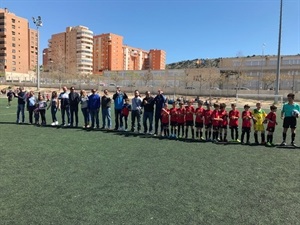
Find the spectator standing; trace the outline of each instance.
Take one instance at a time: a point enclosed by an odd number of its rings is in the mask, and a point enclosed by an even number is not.
[[[135,130],[135,121],[137,118],[137,131],[140,132],[141,128],[141,122],[142,106],[141,107],[142,102],[142,98],[141,98],[138,90],[135,90],[134,94],[134,98],[132,100],[132,107],[131,120],[132,124],[131,128],[131,132],[134,132]]]
[[[104,92],[104,94],[101,99],[102,118],[102,125],[101,129],[105,129],[106,127],[106,119],[107,121],[107,129],[111,130],[111,101],[112,101],[110,97],[109,98],[109,93],[107,89],[105,89]]]
[[[61,92],[58,98],[59,100],[58,109],[61,110],[62,122],[62,126],[70,126],[70,106],[69,95],[67,91],[67,87],[63,87],[63,92]],[[67,125],[65,122],[65,114],[67,117]]]
[[[114,103],[115,115],[115,129],[113,130],[118,130],[119,128],[119,124],[121,124],[121,112],[123,107],[124,101],[124,100],[128,98],[126,94],[121,91],[120,87],[117,87],[116,93],[113,96]]]
[[[11,106],[11,102],[13,98],[14,94],[12,90],[10,88],[7,93],[7,97],[8,103],[7,108],[9,108]]]
[[[89,127],[90,114],[88,108],[89,99],[87,94],[85,90],[81,90],[80,94],[80,98],[81,110],[83,114],[84,120],[84,126],[82,127],[86,128],[90,128]]]
[[[51,108],[52,123],[50,124],[53,126],[57,126],[58,124],[57,118],[56,115],[58,108],[58,95],[56,91],[53,91],[51,95],[51,97],[50,101],[51,101],[47,109]]]
[[[142,105],[141,105],[144,109],[143,119],[144,133],[146,134],[148,131],[147,120],[149,120],[149,134],[152,134],[153,130],[153,123],[154,105],[154,98],[150,95],[150,91],[146,91],[145,95],[147,96],[144,99],[143,97]]]
[[[99,94],[96,91],[96,89],[92,89],[91,92],[92,94],[87,98],[89,98],[88,103],[88,108],[90,113],[91,119],[91,128],[94,129],[96,128],[99,129],[99,113],[101,102]],[[95,128],[95,124],[96,122],[96,126]]]
[[[37,106],[37,102],[38,100],[34,94],[34,92],[32,91],[30,91],[28,96],[27,99],[27,109],[29,113],[29,124],[32,124],[33,122],[33,118],[34,110],[35,110]]]
[[[41,125],[44,126],[46,125],[46,113],[47,103],[44,96],[40,94],[38,97],[38,101],[37,103],[38,107],[35,109],[39,112],[41,119]]]
[[[162,90],[158,90],[158,93],[154,99],[155,109],[155,131],[154,135],[157,135],[158,133],[158,129],[159,121],[161,121],[161,111],[163,107],[167,100],[165,96],[164,97],[163,92]],[[162,132],[162,126],[161,128],[160,133]]]
[[[17,113],[17,119],[16,123],[24,123],[25,121],[25,110],[26,96],[26,92],[24,91],[24,87],[20,87],[17,92],[18,93],[13,95],[17,98],[18,98]],[[20,113],[22,117],[22,122],[20,119]]]
[[[282,146],[286,145],[286,141],[287,131],[289,127],[291,130],[291,145],[296,146],[295,141],[294,143],[296,134],[295,132],[297,123],[296,117],[294,116],[293,115],[293,111],[296,110],[299,112],[300,111],[300,107],[299,104],[295,103],[294,100],[295,95],[292,93],[287,94],[288,102],[283,105],[281,113],[281,117],[283,120],[283,132],[282,134],[283,140],[281,144]]]
[[[72,86],[70,89],[69,97],[70,107],[70,126],[73,127],[74,125],[74,115],[75,117],[75,127],[78,127],[78,105],[80,101],[80,97],[78,93],[76,91],[75,93],[75,88]]]

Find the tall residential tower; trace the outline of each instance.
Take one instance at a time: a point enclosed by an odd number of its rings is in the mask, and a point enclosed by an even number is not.
[[[23,81],[30,81],[35,79],[35,71],[37,63],[37,31],[29,28],[28,20],[17,16],[9,11],[6,7],[5,9],[0,9],[0,76],[5,76],[6,80]]]

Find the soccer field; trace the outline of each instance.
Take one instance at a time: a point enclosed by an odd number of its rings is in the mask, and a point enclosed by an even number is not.
[[[263,146],[231,145],[219,145],[211,143],[202,143],[155,138],[134,134],[103,131],[87,131],[80,128],[66,128],[42,127],[15,124],[16,100],[11,108],[6,108],[6,99],[0,99],[0,224],[60,224],[64,225],[83,224],[126,224],[130,225],[151,224],[155,225],[166,224],[210,224],[215,225],[226,224],[230,225],[259,224],[300,224],[300,149],[267,148]],[[282,121],[279,121],[275,135],[275,142],[281,142]],[[50,112],[47,111],[47,122],[50,123]],[[295,142],[300,144],[298,135]],[[82,126],[82,117],[80,113],[80,121]],[[26,122],[29,115],[26,111]]]

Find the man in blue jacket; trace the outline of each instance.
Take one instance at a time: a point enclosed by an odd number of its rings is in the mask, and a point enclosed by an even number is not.
[[[121,92],[120,86],[119,88],[118,86],[116,92],[113,96],[115,112],[115,129],[113,130],[117,130],[119,129],[119,125],[121,122],[121,113],[124,102],[124,100],[128,98],[126,94],[126,93]]]
[[[88,108],[90,113],[91,119],[91,129],[95,129],[95,128],[99,129],[100,125],[99,124],[99,111],[101,103],[100,96],[97,92],[96,89],[92,89],[91,92],[92,94],[88,97],[89,99],[88,104]],[[96,123],[96,128],[95,125],[95,121]]]

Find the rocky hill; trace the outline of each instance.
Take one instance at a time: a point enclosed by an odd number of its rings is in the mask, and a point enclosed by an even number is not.
[[[194,59],[192,60],[187,60],[174,63],[168,64],[166,65],[166,69],[179,69],[196,68],[200,68],[215,67],[219,68],[219,64],[221,59]]]

